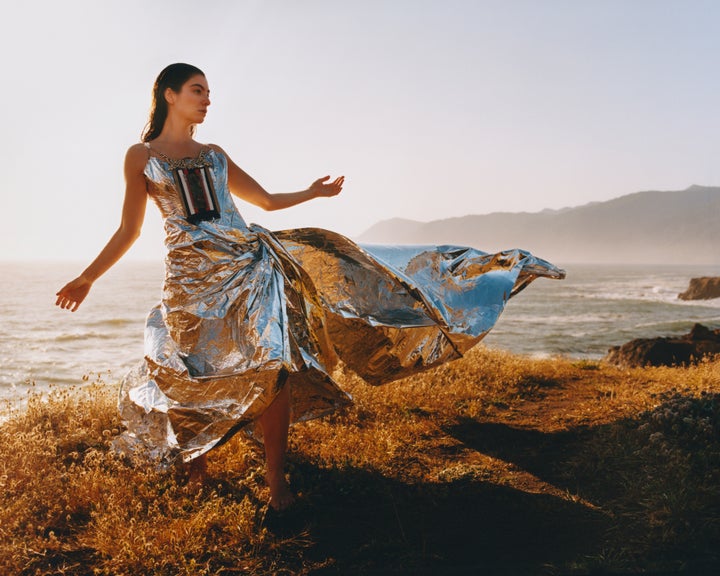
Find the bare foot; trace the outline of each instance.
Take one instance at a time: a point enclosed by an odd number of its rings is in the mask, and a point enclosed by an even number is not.
[[[266,481],[270,489],[271,498],[270,496],[269,506],[278,512],[286,509],[292,505],[295,501],[295,497],[288,483],[285,478],[284,474],[266,474]]]
[[[188,475],[188,481],[187,485],[192,488],[200,488],[204,485],[207,478],[207,458],[205,453],[186,464]]]

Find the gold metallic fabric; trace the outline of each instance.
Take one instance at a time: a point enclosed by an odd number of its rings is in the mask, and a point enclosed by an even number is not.
[[[145,330],[145,360],[121,382],[120,409],[127,430],[116,441],[121,450],[141,450],[166,462],[178,458],[188,461],[222,443],[238,431],[251,425],[272,401],[282,386],[290,386],[292,422],[318,417],[352,401],[331,376],[338,359],[373,386],[401,378],[458,357],[480,341],[493,326],[508,299],[538,277],[563,278],[564,271],[520,249],[489,255],[473,248],[453,246],[360,246],[338,233],[311,228],[273,232],[244,222],[228,192],[226,157],[208,147],[196,158],[182,161],[186,168],[207,166],[219,206],[219,218],[191,224],[187,219],[173,173],[176,163],[151,152],[145,171],[150,195],[162,213],[166,235],[165,277],[161,301],[149,314]]]

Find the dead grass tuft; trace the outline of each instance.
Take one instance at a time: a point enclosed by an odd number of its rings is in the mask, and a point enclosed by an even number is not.
[[[461,360],[384,387],[369,387],[351,374],[341,374],[343,386],[355,396],[355,406],[324,419],[295,426],[291,434],[289,473],[301,499],[296,510],[278,519],[267,515],[262,456],[241,434],[211,455],[209,483],[200,493],[188,492],[181,475],[123,461],[114,456],[108,445],[120,427],[115,405],[115,387],[100,382],[29,396],[26,409],[11,413],[0,426],[0,574],[259,574],[436,573],[456,571],[552,572],[698,570],[720,567],[716,544],[720,531],[720,360],[685,368],[620,369],[599,362],[525,358],[478,348]]]

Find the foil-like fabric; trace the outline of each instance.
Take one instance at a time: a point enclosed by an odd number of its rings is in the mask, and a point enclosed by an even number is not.
[[[172,172],[177,163],[150,153],[145,171],[149,193],[164,217],[167,251],[162,300],[148,315],[145,332],[145,360],[122,381],[119,406],[127,430],[115,441],[120,450],[141,450],[166,462],[179,457],[187,462],[218,445],[243,428],[250,428],[283,386],[290,386],[292,422],[318,417],[352,401],[331,376],[338,359],[372,385],[396,380],[458,357],[480,341],[494,325],[508,299],[538,277],[563,278],[564,271],[520,249],[490,255],[471,248],[452,246],[359,246],[343,236],[323,229],[300,229],[270,232],[257,225],[246,225],[228,192],[226,157],[208,147],[197,158],[181,161],[187,166],[208,165],[221,210],[219,219],[191,224],[186,219]]]

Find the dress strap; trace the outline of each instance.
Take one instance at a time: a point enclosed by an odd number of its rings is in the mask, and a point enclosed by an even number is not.
[[[166,155],[160,151],[151,147],[150,142],[144,142],[145,147],[148,151],[149,157],[153,154],[157,155],[163,160],[173,165],[173,160]]]

